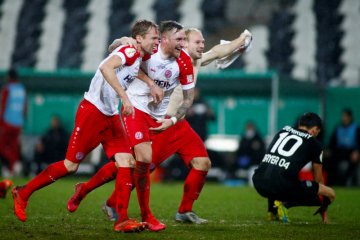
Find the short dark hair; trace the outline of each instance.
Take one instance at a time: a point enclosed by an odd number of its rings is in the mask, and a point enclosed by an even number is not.
[[[177,31],[184,29],[184,26],[177,22],[172,20],[165,20],[160,23],[159,30],[160,34],[162,34],[170,31],[174,29]]]
[[[136,38],[137,35],[139,35],[143,37],[149,32],[152,27],[158,29],[158,25],[152,21],[147,20],[144,19],[136,21],[132,27],[132,38]]]
[[[10,79],[17,79],[18,78],[18,74],[16,69],[12,68],[8,71],[8,73],[7,74]]]
[[[298,123],[298,127],[303,126],[309,128],[315,127],[315,126],[321,129],[322,127],[322,121],[320,117],[315,113],[311,112],[306,112],[308,113],[305,113],[299,118]]]

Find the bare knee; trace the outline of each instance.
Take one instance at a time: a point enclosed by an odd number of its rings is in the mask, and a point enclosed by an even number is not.
[[[75,163],[69,160],[65,159],[64,162],[64,164],[66,168],[69,173],[73,173],[76,172],[79,166],[79,164],[77,163]]]
[[[142,142],[144,143],[137,144],[134,148],[136,159],[136,161],[138,161],[146,163],[151,163],[152,161],[152,152],[151,143],[149,142]]]
[[[195,169],[203,171],[208,171],[211,167],[211,162],[209,158],[207,157],[196,157],[198,158],[194,158],[191,162],[191,166]]]
[[[116,162],[116,166],[118,167],[122,167],[133,168],[135,167],[135,160],[131,154],[127,153],[116,153],[114,157]]]

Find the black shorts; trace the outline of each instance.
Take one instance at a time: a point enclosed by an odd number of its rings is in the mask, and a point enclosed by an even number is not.
[[[266,198],[270,198],[282,201],[306,201],[312,199],[317,198],[319,186],[317,182],[313,181],[287,180],[288,179],[277,180],[273,180],[269,181],[269,179],[264,180],[260,178],[254,177],[253,180],[254,186],[258,193],[262,196]]]

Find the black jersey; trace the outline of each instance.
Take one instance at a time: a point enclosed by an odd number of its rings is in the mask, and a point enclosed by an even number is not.
[[[265,155],[257,170],[255,172],[258,178],[271,181],[292,180],[298,180],[298,174],[303,167],[310,161],[321,164],[322,162],[322,148],[320,143],[316,139],[306,132],[287,126],[276,134],[267,150]]]

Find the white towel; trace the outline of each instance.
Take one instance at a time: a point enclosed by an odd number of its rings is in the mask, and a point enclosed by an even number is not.
[[[221,59],[217,59],[215,62],[216,68],[219,69],[224,69],[226,68],[234,62],[241,54],[239,51],[241,49],[245,49],[245,51],[246,53],[250,51],[252,46],[252,34],[247,29],[243,32],[247,35],[245,38],[244,45],[239,47],[238,49],[234,50],[234,52],[228,56]],[[222,40],[221,39],[220,44],[223,44],[230,43],[230,41]]]

